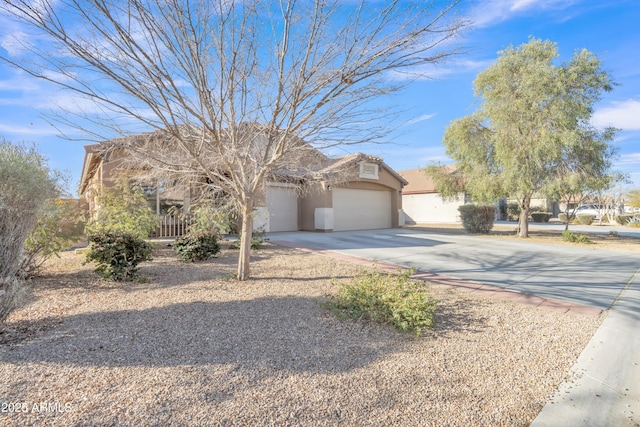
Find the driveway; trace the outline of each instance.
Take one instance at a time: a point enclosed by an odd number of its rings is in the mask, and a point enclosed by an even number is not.
[[[640,267],[640,254],[635,254],[598,250],[591,248],[501,240],[495,238],[463,235],[451,235],[413,230],[390,229],[331,233],[325,234],[309,232],[271,233],[269,237],[273,242],[286,241],[294,245],[316,249],[327,250],[368,259],[391,263],[424,271],[488,284],[512,290],[589,306],[605,310],[609,309]]]

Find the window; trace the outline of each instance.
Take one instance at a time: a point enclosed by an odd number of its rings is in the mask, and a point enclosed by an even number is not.
[[[375,179],[375,180],[379,179],[378,174],[379,170],[379,166],[377,164],[373,163],[361,163],[360,166],[360,171],[359,178]]]

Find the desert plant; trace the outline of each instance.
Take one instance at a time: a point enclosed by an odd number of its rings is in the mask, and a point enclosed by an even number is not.
[[[148,205],[146,197],[142,189],[131,184],[123,176],[113,187],[105,188],[99,192],[97,198],[99,206],[95,218],[88,223],[85,230],[87,234],[102,233],[121,233],[134,235],[141,239],[145,239],[159,225],[159,220],[155,213]]]
[[[566,214],[564,213],[560,213],[559,215],[558,213],[558,218],[562,223],[566,224],[568,220],[568,218]]]
[[[463,226],[468,233],[479,233],[488,234],[493,227],[495,216],[495,207],[491,206],[477,206],[472,204],[468,204],[457,207],[461,214]]]
[[[258,250],[262,249],[265,242],[269,241],[264,230],[253,231],[250,247],[253,250]],[[230,243],[229,248],[232,249],[240,249],[240,235],[239,239]]]
[[[138,264],[142,262],[152,260],[151,253],[152,249],[150,244],[135,234],[119,231],[100,231],[88,234],[88,239],[90,243],[90,249],[87,254],[85,263],[93,261],[97,262],[97,266],[94,271],[99,274],[104,278],[111,279],[117,281],[128,281],[139,278],[138,269]]]
[[[629,222],[634,218],[633,214],[619,214],[621,215],[616,215],[614,219],[619,225],[625,225]]]
[[[532,212],[531,215],[533,221],[537,223],[548,222],[549,222],[550,218],[551,218],[552,214],[548,212],[544,212],[540,211],[542,212]]]
[[[577,219],[581,225],[591,225],[595,219],[595,215],[591,214],[578,214]]]
[[[178,238],[175,242],[175,250],[183,260],[192,262],[203,261],[213,256],[217,255],[220,251],[220,247],[218,243],[218,239],[216,233],[201,231],[193,231],[195,232],[190,232],[186,235]]]
[[[84,214],[77,200],[71,199],[57,199],[47,202],[38,218],[35,226],[25,241],[25,249],[21,267],[21,275],[28,277],[38,274],[44,262],[54,256],[59,257],[59,253],[84,237]]]
[[[586,235],[582,234],[577,235],[568,230],[566,230],[562,232],[562,237],[564,241],[574,243],[578,243],[589,244],[593,243],[590,238]]]
[[[511,221],[516,221],[518,220],[520,215],[521,209],[520,205],[517,203],[509,203],[507,206],[507,211],[508,219]]]
[[[419,336],[424,328],[432,328],[434,324],[434,315],[436,308],[436,302],[421,283],[410,279],[413,269],[397,274],[383,273],[377,269],[370,271],[364,270],[347,282],[336,283],[339,287],[337,295],[328,296],[329,301],[324,305],[333,311],[341,318],[366,319],[381,323],[390,323],[402,332],[412,332]]]
[[[640,228],[640,217],[636,215],[628,221],[626,225],[630,227],[636,228]]]
[[[25,241],[35,225],[44,205],[50,200],[60,196],[60,175],[49,169],[45,159],[33,148],[14,144],[0,137],[0,321],[4,320],[18,303],[24,283],[19,276],[23,258],[23,252]]]
[[[218,238],[222,235],[229,232],[231,227],[231,209],[224,205],[219,205],[210,199],[202,202],[191,210],[191,220],[189,228],[189,232],[206,233],[211,233],[216,234]]]

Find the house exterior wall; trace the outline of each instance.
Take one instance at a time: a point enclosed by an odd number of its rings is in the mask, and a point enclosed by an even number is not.
[[[355,178],[351,181],[329,187],[326,182],[313,182],[308,184],[305,192],[299,198],[299,226],[302,231],[333,231],[333,205],[332,188],[341,188],[384,191],[389,191],[391,195],[391,217],[392,227],[398,227],[404,224],[404,215],[402,211],[402,197],[401,193],[402,185],[400,181],[381,166],[378,175],[378,179]]]
[[[326,187],[326,183],[322,182],[311,182],[306,187],[306,189],[299,199],[299,220],[298,222],[301,230],[308,231],[316,231],[316,223],[315,219],[316,213],[316,209],[332,208],[332,199],[330,191]]]
[[[407,224],[415,224],[435,222],[452,223],[461,221],[458,207],[465,203],[465,199],[463,194],[461,194],[453,200],[444,201],[439,193],[419,193],[417,194],[405,194],[402,196],[403,200],[403,210],[405,214],[405,220]]]

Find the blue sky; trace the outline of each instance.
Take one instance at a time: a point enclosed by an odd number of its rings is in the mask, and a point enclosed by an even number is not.
[[[475,23],[463,33],[458,43],[468,52],[444,64],[422,70],[426,77],[415,82],[392,100],[404,110],[402,118],[405,123],[390,139],[392,144],[351,147],[334,152],[338,154],[356,151],[363,151],[383,157],[388,164],[397,170],[416,168],[433,162],[450,163],[441,142],[445,128],[451,121],[475,111],[472,83],[477,74],[496,60],[498,51],[512,45],[516,46],[528,41],[529,37],[552,40],[557,43],[562,60],[569,60],[575,50],[585,48],[596,54],[603,62],[603,66],[619,85],[596,105],[594,125],[611,125],[621,129],[614,143],[621,152],[614,168],[629,174],[634,187],[640,187],[640,38],[640,30],[637,23],[640,18],[640,0],[604,2],[593,0],[490,0],[486,1],[463,1],[460,12]],[[84,151],[82,142],[72,142],[57,137],[58,133],[43,117],[56,105],[81,107],[71,95],[57,90],[0,63],[0,136],[15,142],[33,142],[48,159],[51,167],[69,172],[72,179],[71,191],[75,192],[81,171]],[[5,19],[0,19],[0,49],[11,48],[4,41],[12,27]]]

